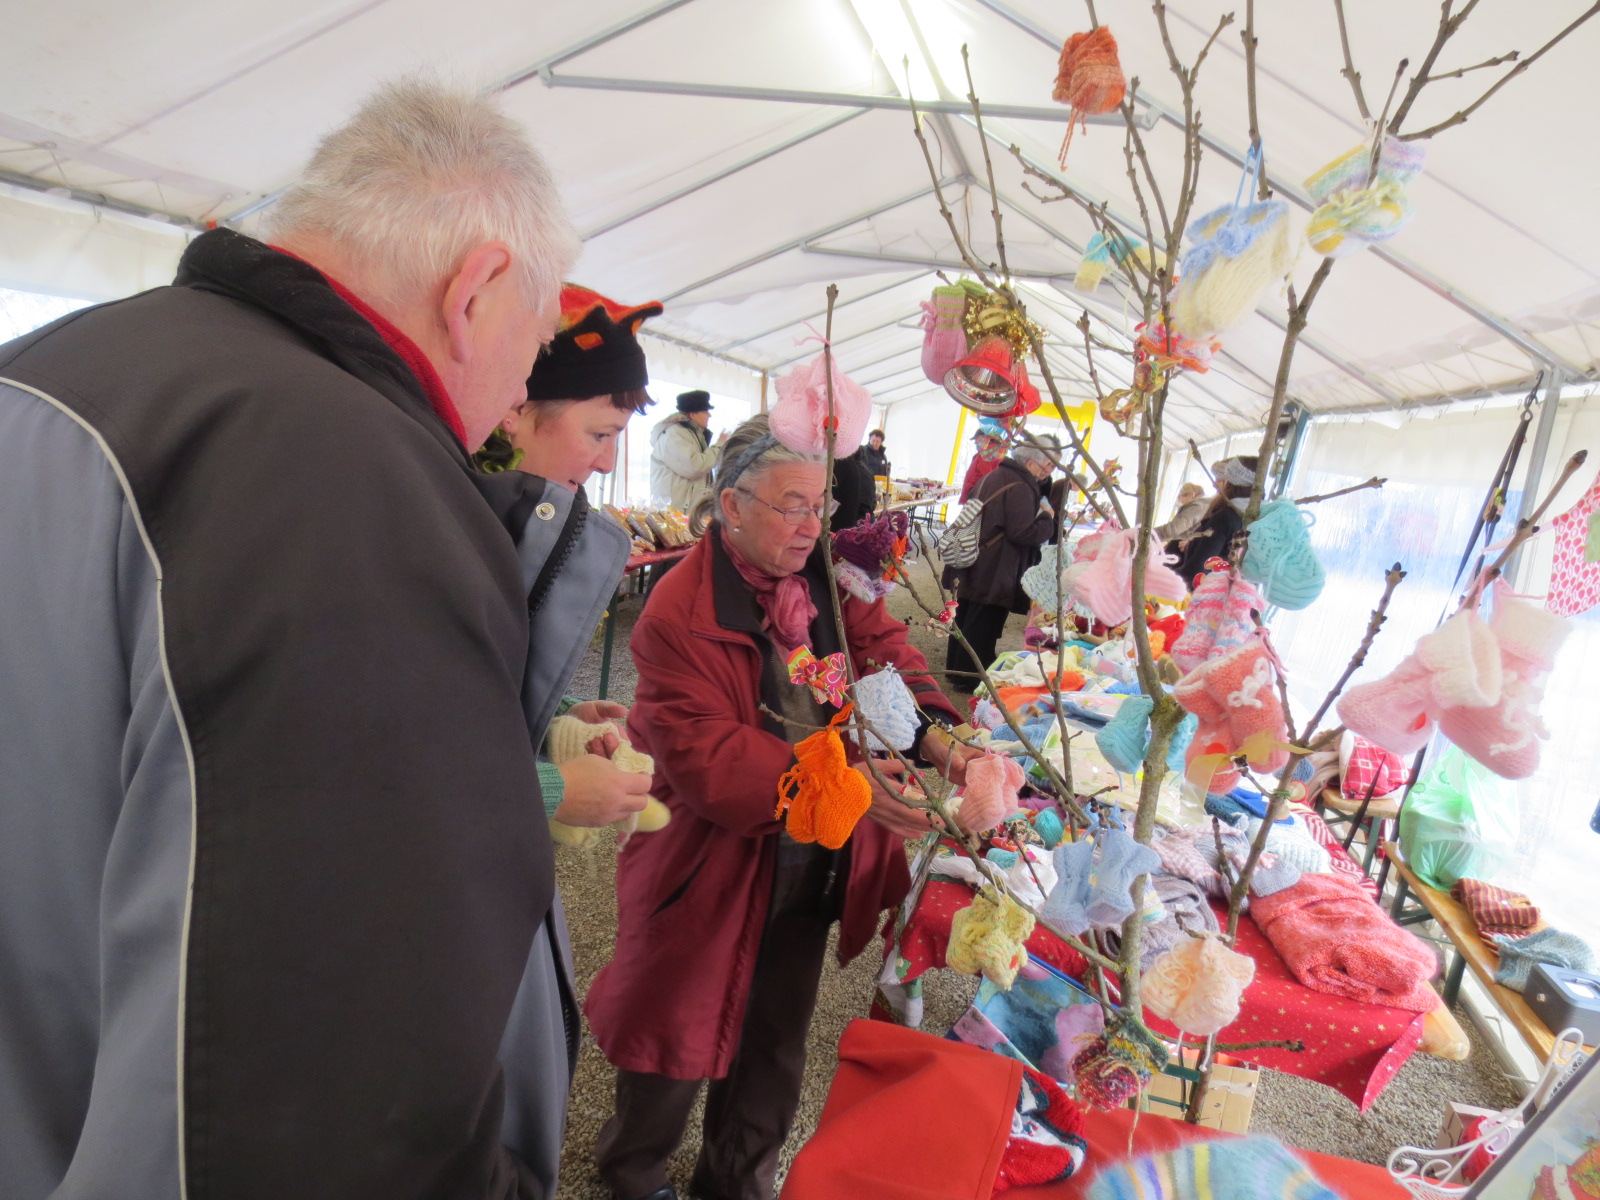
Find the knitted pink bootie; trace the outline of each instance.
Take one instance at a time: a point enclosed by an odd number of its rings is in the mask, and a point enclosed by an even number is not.
[[[1489,628],[1499,644],[1502,685],[1499,702],[1482,706],[1448,708],[1438,716],[1440,728],[1453,743],[1495,773],[1507,779],[1525,779],[1538,770],[1541,740],[1550,734],[1537,710],[1543,695],[1546,676],[1553,665],[1555,653],[1571,631],[1570,621],[1513,594],[1502,581],[1495,587],[1495,609]]]
[[[1081,602],[1093,612],[1096,618],[1108,627],[1117,627],[1129,620],[1132,614],[1131,579],[1131,558],[1135,533],[1119,530],[1108,533],[1100,544],[1095,556],[1076,579],[1075,592]]]
[[[967,352],[967,339],[962,323],[968,295],[960,286],[938,286],[933,289],[932,299],[922,304],[924,312],[923,327],[925,331],[921,362],[926,379],[943,387],[946,374]]]
[[[1174,686],[1173,695],[1180,705],[1198,718],[1198,725],[1185,753],[1186,775],[1193,767],[1196,759],[1219,754],[1231,755],[1236,748],[1231,740],[1226,707],[1208,688],[1206,678],[1198,668],[1187,675]],[[1229,760],[1218,767],[1206,786],[1209,793],[1226,793],[1238,785],[1240,771]]]
[[[1437,717],[1448,709],[1480,707],[1495,704],[1500,698],[1503,675],[1495,635],[1473,609],[1463,609],[1434,631],[1420,639],[1414,651],[1385,678],[1349,689],[1340,699],[1336,709],[1347,728],[1383,748],[1403,756],[1416,752],[1431,739]]]
[[[1263,638],[1257,636],[1220,656],[1210,659],[1197,670],[1214,699],[1224,707],[1233,750],[1250,750],[1249,762],[1258,772],[1277,773],[1288,763],[1288,749],[1262,746],[1260,738],[1247,747],[1254,735],[1263,734],[1275,744],[1287,741],[1286,717],[1278,693],[1276,667]]]
[[[1152,535],[1145,571],[1144,588],[1146,597],[1173,602],[1181,601],[1188,596],[1188,589],[1182,578],[1167,564],[1177,562],[1177,557],[1166,554],[1160,541]]]
[[[1187,610],[1184,632],[1168,650],[1175,661],[1183,671],[1192,671],[1211,656],[1233,649],[1253,637],[1255,629],[1250,610],[1265,611],[1265,602],[1253,585],[1229,569],[1219,569],[1206,574],[1194,592]]]

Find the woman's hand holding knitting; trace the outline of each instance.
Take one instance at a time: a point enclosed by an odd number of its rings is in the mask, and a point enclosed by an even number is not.
[[[866,815],[895,835],[904,838],[921,837],[930,830],[930,815],[927,809],[910,806],[901,799],[900,790],[893,777],[903,774],[905,766],[897,760],[886,758],[874,758],[874,764],[887,781],[889,786],[879,780],[867,763],[857,763],[851,768],[865,775],[871,786],[871,806]]]
[[[553,815],[554,819],[572,827],[595,828],[606,826],[644,809],[652,782],[651,775],[621,769],[605,758],[590,752],[559,765],[564,784],[563,800]]]

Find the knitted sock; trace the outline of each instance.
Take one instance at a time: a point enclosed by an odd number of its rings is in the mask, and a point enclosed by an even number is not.
[[[1149,719],[1154,707],[1154,700],[1142,694],[1125,698],[1117,713],[1106,726],[1095,733],[1096,744],[1109,763],[1123,774],[1134,774],[1139,770],[1150,741]]]
[[[1003,1152],[993,1191],[997,1193],[1016,1187],[1066,1181],[1082,1166],[1087,1148],[1082,1110],[1056,1082],[1025,1064],[1011,1135]]]
[[[1160,859],[1150,847],[1140,844],[1124,830],[1111,826],[1098,835],[1099,851],[1091,881],[1087,913],[1091,927],[1103,929],[1117,928],[1135,910],[1131,890],[1135,877],[1154,873],[1160,869]]]
[[[1520,937],[1494,935],[1492,939],[1499,951],[1500,962],[1495,975],[1496,982],[1520,992],[1526,988],[1534,962],[1543,963],[1581,972],[1591,972],[1594,968],[1594,955],[1588,944],[1576,935],[1550,928]]]
[[[1221,569],[1208,572],[1193,593],[1186,615],[1183,634],[1169,647],[1169,653],[1184,671],[1192,671],[1207,659],[1241,644],[1254,634],[1254,623],[1250,615],[1251,611],[1264,611],[1266,603],[1254,586],[1230,569]]]
[[[1337,1194],[1322,1184],[1302,1162],[1274,1139],[1258,1137],[1246,1139],[1194,1142],[1168,1152],[1110,1164],[1100,1170],[1085,1193],[1086,1200],[1188,1200],[1207,1196],[1217,1200],[1338,1200]]]
[[[1086,838],[1073,842],[1063,842],[1054,849],[1052,861],[1059,880],[1039,910],[1041,918],[1056,932],[1077,936],[1089,928],[1087,909],[1095,844]]]

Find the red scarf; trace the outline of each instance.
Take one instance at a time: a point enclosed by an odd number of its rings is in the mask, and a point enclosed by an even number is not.
[[[724,530],[721,534],[721,545],[743,580],[751,589],[764,615],[764,626],[784,657],[800,646],[811,647],[809,627],[819,612],[811,598],[809,585],[801,575],[793,574],[780,578],[771,576],[750,562],[737,548]]]

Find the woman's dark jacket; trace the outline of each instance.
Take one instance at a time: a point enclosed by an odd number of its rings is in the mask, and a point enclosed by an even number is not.
[[[961,573],[957,596],[962,602],[999,605],[1021,614],[1028,610],[1028,599],[1019,582],[1024,571],[1040,560],[1039,547],[1046,542],[1055,526],[1055,518],[1042,507],[1038,482],[1026,467],[1011,458],[1005,459],[979,483],[975,496],[985,501],[981,518],[980,551],[977,562]]]

